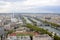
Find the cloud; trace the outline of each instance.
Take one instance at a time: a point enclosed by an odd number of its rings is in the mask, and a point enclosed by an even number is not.
[[[11,2],[22,1],[26,1],[24,0],[0,0],[1,1]]]
[[[60,0],[7,0],[3,1],[5,0],[0,0],[0,13],[6,13],[19,12],[32,12],[30,13],[35,12],[53,12],[55,11],[48,8],[50,8],[54,8],[56,10],[55,8],[54,7],[58,8],[55,6],[60,6]],[[51,7],[47,8],[49,5]],[[58,9],[57,8],[57,10],[58,10]]]

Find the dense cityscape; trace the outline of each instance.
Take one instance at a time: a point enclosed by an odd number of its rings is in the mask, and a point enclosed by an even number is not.
[[[0,40],[60,40],[60,0],[0,0]]]
[[[0,40],[60,40],[60,15],[58,14],[51,14],[47,13],[49,14],[45,13],[41,14],[42,13],[0,13]]]

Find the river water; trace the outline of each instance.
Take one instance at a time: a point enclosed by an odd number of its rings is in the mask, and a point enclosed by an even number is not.
[[[60,30],[58,30],[50,26],[45,26],[43,23],[43,26],[38,26],[45,29],[48,29],[49,32],[53,32],[59,35],[60,37]],[[33,18],[33,21],[34,19],[37,23],[39,21]],[[39,22],[41,22],[40,20]]]

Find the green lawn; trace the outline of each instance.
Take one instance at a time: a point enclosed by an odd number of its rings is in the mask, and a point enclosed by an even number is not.
[[[18,34],[15,36],[33,36],[33,34]]]

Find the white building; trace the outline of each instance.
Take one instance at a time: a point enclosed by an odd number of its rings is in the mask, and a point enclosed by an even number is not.
[[[15,18],[11,18],[11,22],[16,22],[19,21]]]
[[[51,37],[45,34],[43,35],[39,35],[33,36],[33,40],[53,40]]]
[[[9,40],[30,40],[30,37],[28,36],[10,36],[6,39]]]
[[[4,29],[9,30],[11,30],[11,28],[10,24],[6,24],[8,25],[4,25]]]

